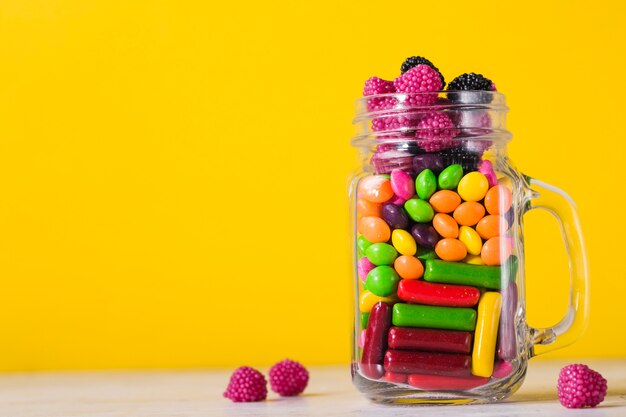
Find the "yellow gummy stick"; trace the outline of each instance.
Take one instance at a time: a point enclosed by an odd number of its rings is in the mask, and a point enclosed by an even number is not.
[[[481,297],[478,304],[477,319],[474,344],[472,356],[472,374],[483,377],[490,377],[493,372],[497,336],[501,307],[501,297],[500,293],[494,292],[485,292]]]

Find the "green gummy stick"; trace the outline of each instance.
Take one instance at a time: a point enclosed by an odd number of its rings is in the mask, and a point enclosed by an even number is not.
[[[457,284],[501,290],[501,268],[498,266],[490,266],[474,265],[457,262],[451,262],[439,260],[425,260],[424,280],[431,282]]]
[[[475,330],[477,314],[476,311],[470,308],[448,307],[433,306],[398,303],[393,306],[392,321],[394,326],[431,328],[452,330],[473,331]]]

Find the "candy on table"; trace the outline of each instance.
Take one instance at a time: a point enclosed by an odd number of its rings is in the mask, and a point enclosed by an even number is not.
[[[508,229],[508,222],[504,216],[490,214],[484,217],[477,223],[476,227],[476,231],[481,238],[486,240],[500,235]]]
[[[378,302],[372,307],[366,329],[365,341],[363,346],[360,364],[360,368],[363,374],[369,378],[378,379],[384,375],[384,370],[383,368],[385,353],[387,346],[388,331],[391,324],[391,307],[387,304]]]
[[[387,297],[395,295],[400,278],[392,267],[387,265],[380,266],[377,266],[368,273],[366,281],[367,290],[373,294],[380,297]]]
[[[447,214],[442,213],[438,213],[434,215],[432,220],[433,226],[439,235],[444,238],[457,238],[459,235],[459,228],[458,224],[453,217]]]
[[[454,353],[445,353],[388,349],[384,356],[384,370],[390,372],[410,374],[415,373],[420,373],[451,376],[469,376],[471,373],[471,359],[470,355]]]
[[[439,236],[437,232],[432,225],[427,224],[423,224],[417,223],[412,226],[411,230],[411,234],[415,240],[417,244],[421,247],[428,248],[434,248],[436,244],[439,240]],[[420,249],[418,246],[418,252]]]
[[[361,294],[359,298],[359,308],[362,313],[369,313],[372,309],[375,304],[379,302],[388,303],[392,304],[398,301],[398,299],[395,295],[388,297],[384,297],[378,296],[374,294],[368,290],[364,290]]]
[[[396,327],[392,326],[389,331],[388,342],[388,349],[429,351],[447,353],[458,353],[469,354],[471,350],[472,337],[472,333],[466,331],[440,330],[424,328]]]
[[[417,175],[415,182],[415,187],[417,194],[419,198],[425,200],[429,199],[432,195],[437,189],[437,179],[434,173],[429,169],[425,169]]]
[[[398,253],[393,246],[386,243],[372,243],[365,251],[365,255],[370,261],[372,263],[377,266],[386,265],[392,265],[394,261],[397,257]]]
[[[463,175],[463,167],[459,164],[452,164],[447,167],[439,174],[438,181],[438,185],[440,189],[445,190],[451,190],[455,189],[458,185]]]
[[[472,228],[468,226],[461,226],[459,229],[459,234],[458,239],[465,245],[468,254],[473,255],[480,255],[481,253],[483,243],[477,231]]]
[[[446,376],[425,374],[412,374],[408,376],[408,384],[416,388],[424,390],[468,390],[485,384],[490,380],[488,378],[471,375],[463,377]]]
[[[400,303],[396,303],[393,307],[392,322],[394,326],[405,327],[418,327],[453,330],[472,331],[475,329],[476,319],[476,311],[470,308],[432,306]]]
[[[433,259],[425,261],[425,265],[424,278],[426,281],[452,284],[467,285],[492,289],[501,289],[501,268],[498,266],[483,266],[452,262],[447,262]]]
[[[385,242],[389,240],[391,235],[391,231],[387,223],[382,219],[378,217],[365,216],[360,219],[358,225],[358,232],[362,234],[368,241],[372,243]]]
[[[406,201],[404,207],[410,218],[416,222],[421,223],[427,223],[431,221],[434,215],[434,211],[430,205],[427,201],[416,198],[413,198]]]
[[[517,355],[517,346],[515,316],[517,311],[518,295],[518,291],[516,283],[512,282],[505,288],[501,290],[502,298],[502,304],[499,328],[498,331],[497,354],[498,358],[505,360],[514,359]]]
[[[391,238],[393,246],[400,254],[405,255],[413,255],[417,252],[417,247],[416,243],[414,239],[410,233],[404,230],[397,229],[392,232]]]
[[[478,303],[480,296],[480,292],[477,288],[469,286],[455,285],[432,283],[421,280],[401,280],[398,285],[397,290],[397,295],[401,300],[412,303],[437,306],[460,307],[473,307]]]
[[[439,190],[430,197],[429,202],[433,208],[435,212],[440,213],[451,213],[461,204],[461,200],[460,196],[456,192],[449,190]]]
[[[358,197],[374,203],[382,203],[387,201],[392,198],[394,194],[391,185],[391,181],[383,175],[370,175],[360,180],[357,191]]]
[[[360,218],[364,216],[368,216],[381,217],[382,211],[382,203],[374,203],[362,198],[358,198],[357,201],[356,206],[358,218]]]
[[[486,209],[489,214],[497,214],[506,213],[512,205],[512,195],[510,189],[500,183],[499,185],[496,185],[489,189],[484,199],[484,204]]]
[[[393,169],[390,174],[390,182],[392,190],[396,196],[402,199],[407,200],[411,198],[415,193],[414,187],[414,183],[412,178],[409,174],[402,170],[398,169]]]
[[[459,225],[466,226],[473,226],[477,224],[485,215],[485,207],[481,204],[477,202],[472,201],[468,201],[460,204],[453,212],[453,216]]]
[[[394,268],[400,277],[404,279],[417,279],[422,277],[424,269],[422,264],[419,259],[413,256],[406,255],[402,255],[397,258],[394,262]]]
[[[461,178],[457,188],[457,192],[464,201],[471,201],[478,202],[484,198],[489,188],[489,181],[482,173],[474,171],[467,174]]]
[[[435,247],[435,252],[442,260],[447,261],[460,261],[464,259],[467,254],[467,250],[464,244],[457,239],[445,238],[438,241]]]
[[[407,375],[402,373],[386,372],[385,371],[384,378],[385,380],[389,382],[396,383],[406,383],[407,381]]]
[[[407,229],[409,225],[409,218],[406,212],[402,206],[391,203],[386,203],[382,206],[381,215],[378,217],[382,217],[389,226],[394,229]]]
[[[367,257],[363,257],[358,260],[357,265],[357,272],[360,279],[364,282],[366,281],[367,275],[375,266]]]
[[[472,356],[472,374],[477,376],[490,377],[493,372],[496,344],[501,308],[501,294],[497,292],[485,292],[481,297],[478,305],[476,326]]]

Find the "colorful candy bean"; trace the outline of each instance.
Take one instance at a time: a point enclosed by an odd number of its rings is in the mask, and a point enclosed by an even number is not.
[[[487,265],[500,265],[508,259],[512,251],[510,240],[499,237],[493,237],[485,242],[482,248],[481,255],[483,262]]]
[[[388,372],[403,373],[420,373],[436,375],[457,376],[469,376],[471,367],[471,359],[469,355],[460,354],[397,350],[389,349],[384,356],[384,370]]]
[[[366,329],[363,329],[360,334],[359,341],[359,347],[362,349],[364,347],[366,334]]]
[[[433,249],[431,249],[424,247],[418,247],[418,251],[416,253],[416,257],[422,261],[425,261],[429,259],[438,259],[438,257],[436,253]]]
[[[477,287],[481,287],[498,290],[502,288],[501,281],[501,268],[497,266],[482,266],[459,263],[447,262],[433,259],[425,261],[425,265],[424,280],[431,282],[436,282],[452,284],[467,285]]]
[[[393,245],[398,252],[403,255],[415,255],[417,248],[416,242],[410,233],[404,230],[397,229],[392,232],[391,238]]]
[[[367,325],[369,318],[370,313],[368,312],[366,313],[360,313],[360,323],[361,329],[365,329],[367,326]]]
[[[470,331],[474,331],[476,320],[476,311],[470,308],[430,306],[400,303],[396,303],[393,308],[393,325],[401,327],[422,327],[440,329]]]
[[[387,201],[394,196],[390,180],[382,175],[370,175],[370,176],[363,178],[359,183],[357,191],[358,197],[374,203],[382,203]]]
[[[442,213],[452,213],[461,203],[461,198],[456,192],[449,190],[439,190],[430,197],[429,202],[433,208],[435,212]]]
[[[485,207],[489,214],[497,214],[506,213],[512,205],[512,195],[510,190],[506,186],[502,185],[496,185],[489,189],[485,197],[484,201]]]
[[[391,170],[390,178],[390,182],[392,190],[396,196],[402,199],[407,200],[414,196],[415,191],[414,188],[414,183],[412,178],[409,174],[402,170],[398,169]]]
[[[513,371],[513,365],[508,361],[497,361],[494,366],[494,368],[492,376],[496,378],[504,378],[510,375]]]
[[[473,265],[485,265],[480,255],[469,255],[462,261],[465,263]]]
[[[459,234],[459,228],[458,224],[453,217],[447,214],[442,213],[438,213],[434,215],[432,222],[433,226],[440,236],[444,238],[457,238]]]
[[[432,225],[426,224],[419,224],[419,223],[412,226],[411,230],[411,234],[415,240],[418,245],[425,248],[434,248],[436,244],[439,240],[439,236],[437,232]]]
[[[451,261],[451,262],[463,260],[467,254],[467,250],[464,244],[459,241],[460,240],[450,238],[446,238],[437,242],[435,249],[436,254],[444,261]]]
[[[390,227],[394,229],[407,229],[409,225],[409,218],[406,212],[403,207],[395,204],[390,203],[386,203],[382,205],[381,216]]]
[[[437,189],[437,179],[434,173],[429,169],[425,169],[418,174],[416,178],[415,185],[416,192],[419,198],[425,200],[429,199],[432,195]]]
[[[497,335],[501,310],[501,297],[500,293],[494,292],[485,292],[481,297],[479,302],[474,344],[472,355],[472,374],[477,376],[490,377],[493,372]]]
[[[447,167],[439,174],[438,181],[439,188],[445,190],[450,190],[455,189],[458,185],[463,175],[463,167],[459,164],[454,164]]]
[[[395,295],[390,297],[381,297],[374,294],[370,291],[366,290],[361,293],[359,300],[359,308],[362,313],[369,313],[374,305],[379,302],[388,303],[394,303],[398,301],[398,299]]]
[[[365,342],[362,351],[360,366],[361,372],[367,377],[374,379],[378,379],[384,375],[384,357],[387,346],[388,331],[391,324],[391,307],[384,303],[378,303],[372,307],[365,335]]]
[[[434,211],[428,202],[420,199],[413,198],[408,200],[405,204],[404,207],[409,216],[416,222],[421,223],[427,223],[431,221],[434,215]]]
[[[360,257],[361,256],[365,256],[365,252],[367,249],[372,243],[363,236],[359,236],[357,239],[357,249]]]
[[[491,161],[487,160],[483,160],[480,165],[479,168],[479,172],[481,172],[487,179],[489,183],[490,188],[491,187],[497,184],[497,177],[492,165]]]
[[[508,221],[503,216],[495,215],[487,215],[480,220],[476,226],[476,230],[480,237],[486,240],[500,235],[508,229]]]
[[[365,282],[367,275],[375,266],[367,257],[363,257],[358,260],[357,265],[357,272],[360,279],[364,282]]]
[[[440,330],[421,328],[399,327],[392,326],[389,331],[388,343],[389,349],[429,351],[447,353],[458,353],[469,354],[471,350],[472,336],[471,332],[448,330]]]
[[[454,219],[458,222],[459,225],[468,226],[474,226],[484,217],[485,213],[485,209],[483,205],[477,202],[469,201],[461,204],[456,208],[453,214]]]
[[[462,307],[473,307],[478,303],[480,296],[480,292],[477,288],[469,286],[452,285],[426,282],[422,280],[401,280],[398,285],[397,290],[397,295],[401,300],[413,303],[437,306]]]
[[[358,198],[356,205],[357,213],[357,217],[360,218],[366,216],[381,217],[382,211],[382,204],[378,203],[374,203],[362,198]]]
[[[374,243],[367,248],[365,253],[370,262],[377,266],[384,265],[392,265],[394,261],[398,255],[398,253],[394,247],[386,243]]]
[[[367,275],[366,284],[368,291],[379,297],[387,297],[396,293],[397,287],[400,279],[395,270],[391,267],[386,265],[378,266],[371,270]]]
[[[402,255],[397,258],[394,262],[394,268],[400,277],[404,279],[417,279],[422,277],[424,269],[422,264],[419,259],[413,256],[406,255]]]
[[[408,384],[418,389],[431,391],[442,390],[448,391],[453,390],[467,390],[478,387],[485,384],[489,381],[489,378],[479,377],[473,375],[462,377],[422,374],[412,374],[408,376]]]
[[[382,219],[378,217],[371,217],[367,216],[360,219],[358,225],[358,232],[366,238],[370,242],[375,243],[388,241],[391,235],[391,231],[387,223]]]
[[[485,196],[489,188],[489,181],[481,172],[470,172],[461,179],[458,185],[457,192],[464,201],[472,201],[476,202],[482,200]]]
[[[459,235],[458,239],[464,244],[467,249],[468,254],[473,255],[480,255],[482,248],[482,240],[477,231],[472,228],[468,226],[461,226],[459,230]]]

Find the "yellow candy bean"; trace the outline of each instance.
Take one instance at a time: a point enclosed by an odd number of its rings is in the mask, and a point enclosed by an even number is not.
[[[481,297],[478,305],[474,344],[472,355],[472,374],[483,377],[490,377],[493,372],[496,343],[498,329],[501,309],[501,297],[500,293],[494,292],[485,292]]]
[[[391,239],[393,245],[398,252],[403,255],[413,255],[417,252],[417,247],[416,243],[414,239],[410,233],[404,230],[400,229],[395,229],[392,233]]]
[[[461,179],[458,185],[457,191],[463,200],[468,201],[479,201],[483,199],[489,188],[489,183],[486,176],[479,172],[475,171],[467,174]]]
[[[480,255],[469,255],[462,261],[465,263],[473,265],[485,265]]]
[[[366,313],[370,312],[374,305],[379,302],[389,303],[393,303],[399,301],[396,295],[385,297],[378,296],[366,290],[362,292],[359,301],[359,305],[361,313]]]
[[[458,239],[466,246],[468,254],[473,255],[480,255],[482,248],[482,241],[476,230],[468,226],[461,226],[459,230],[459,234]]]

